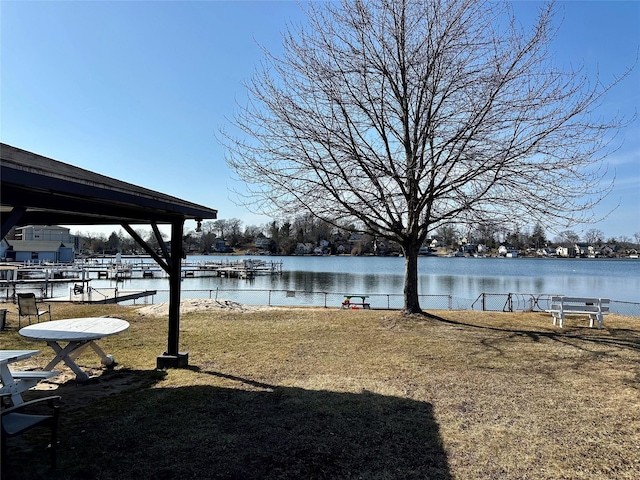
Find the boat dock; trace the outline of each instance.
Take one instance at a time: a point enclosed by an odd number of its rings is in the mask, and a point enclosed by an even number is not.
[[[144,303],[147,303],[147,297],[151,297],[157,294],[157,290],[126,290],[115,288],[98,288],[88,287],[81,292],[70,291],[69,295],[65,296],[51,298],[47,298],[46,302],[66,302],[90,304],[111,304],[129,301],[135,301],[144,297]]]
[[[90,284],[91,280],[102,279],[120,281],[135,279],[159,279],[168,278],[167,273],[147,257],[135,257],[124,262],[115,262],[113,258],[104,258],[100,262],[95,259],[91,261],[84,260],[69,264],[30,263],[24,264],[15,263],[2,265],[0,269],[0,298],[5,297],[5,301],[16,301],[17,290],[40,291],[39,297],[50,301],[66,301],[88,303],[114,303],[148,297],[156,294],[156,290],[144,290],[128,291],[109,288],[93,288]],[[228,260],[197,262],[183,262],[181,274],[183,278],[194,278],[215,277],[249,279],[263,275],[282,275],[282,261],[271,261],[259,259],[246,259],[235,261]],[[60,284],[69,284],[69,295],[59,296]],[[58,296],[54,297],[55,289]]]
[[[239,278],[252,278],[259,275],[282,275],[282,262],[248,259],[250,260],[228,261],[184,262],[182,266],[182,278],[218,277]],[[87,278],[110,279],[121,280],[151,278],[168,278],[167,274],[156,263],[140,262],[125,262],[121,263],[101,264],[89,264],[82,267]]]
[[[29,264],[21,265],[13,264],[9,266],[0,273],[0,282],[20,282],[47,283],[56,281],[65,282],[85,282],[91,279],[107,279],[119,281],[124,280],[150,278],[168,278],[167,274],[159,265],[145,257],[141,259],[135,257],[131,260],[115,262],[113,258],[104,258],[99,262],[96,258],[92,261],[77,261],[72,264]],[[282,261],[272,261],[252,259],[234,261],[182,262],[182,278],[207,277],[250,278],[261,275],[282,275]]]
[[[199,277],[214,276],[232,278],[251,278],[261,275],[282,275],[282,262],[249,259],[234,262],[226,261],[215,262],[215,261],[188,263],[183,266],[183,277]]]

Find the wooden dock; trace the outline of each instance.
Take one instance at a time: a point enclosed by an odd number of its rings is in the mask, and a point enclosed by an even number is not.
[[[4,297],[6,301],[16,301],[18,288],[28,291],[40,291],[39,298],[47,298],[53,295],[53,290],[56,285],[74,283],[79,283],[79,280],[69,279],[48,279],[44,280],[36,279],[28,279],[24,280],[0,280],[0,298]],[[89,280],[83,281],[88,284]]]
[[[144,297],[146,303],[147,297],[151,297],[157,294],[157,290],[126,290],[115,288],[95,288],[89,287],[84,293],[76,293],[70,292],[69,295],[45,299],[48,302],[67,302],[89,304],[113,304],[128,301],[135,301]]]
[[[282,262],[272,262],[250,259],[251,260],[227,261],[187,262],[182,263],[182,278],[218,277],[237,278],[250,278],[260,275],[282,275]],[[167,278],[167,274],[158,265],[138,262],[138,263],[104,264],[91,264],[83,266],[84,278],[90,278],[124,280],[154,278]]]
[[[45,264],[7,265],[7,271],[0,272],[0,281],[19,283],[41,283],[51,285],[56,282],[72,282],[83,283],[93,279],[107,279],[119,281],[135,279],[168,278],[167,273],[162,270],[158,264],[136,259],[124,262],[115,262],[110,258],[107,262],[100,262],[77,261],[73,264]],[[214,260],[203,262],[182,262],[182,278],[208,277],[249,278],[262,275],[282,275],[282,261],[269,261],[251,258],[237,261],[222,260],[218,261]]]

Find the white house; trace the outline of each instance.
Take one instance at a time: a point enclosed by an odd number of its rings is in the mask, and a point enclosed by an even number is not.
[[[573,247],[558,246],[556,249],[556,255],[559,257],[567,258],[571,257],[575,257],[575,248]]]
[[[517,248],[511,245],[500,245],[499,249],[498,247],[498,252],[499,256],[513,258],[518,256],[518,252]]]

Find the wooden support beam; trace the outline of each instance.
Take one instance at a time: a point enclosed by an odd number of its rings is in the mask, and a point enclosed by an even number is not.
[[[162,355],[157,358],[157,368],[161,369],[168,368],[184,368],[188,367],[188,353],[179,351],[180,297],[181,299],[181,267],[183,252],[183,221],[176,221],[172,223],[171,236],[171,246],[169,266],[169,281],[170,285],[169,302],[168,337],[167,351]]]

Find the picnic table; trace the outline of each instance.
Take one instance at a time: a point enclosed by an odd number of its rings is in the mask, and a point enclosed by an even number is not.
[[[18,371],[9,369],[9,364],[21,361],[29,358],[39,353],[39,350],[0,350],[0,379],[2,383],[2,387],[0,387],[0,395],[9,395],[13,405],[24,404],[21,393],[35,386],[40,381],[55,376],[59,372],[47,371]]]
[[[356,309],[360,307],[370,309],[370,304],[365,300],[370,296],[366,295],[361,295],[344,295],[344,299],[341,306],[342,309]],[[351,300],[354,298],[358,298],[362,300],[359,302],[355,302]]]
[[[85,381],[89,379],[89,375],[78,366],[75,360],[87,347],[91,347],[100,357],[103,365],[110,366],[115,363],[114,357],[105,353],[96,342],[105,337],[118,334],[129,328],[129,323],[120,319],[108,317],[85,317],[46,322],[30,325],[21,329],[19,333],[27,339],[45,341],[57,354],[44,369],[49,370],[62,361],[75,373],[78,381]],[[66,342],[66,347],[60,344]]]

